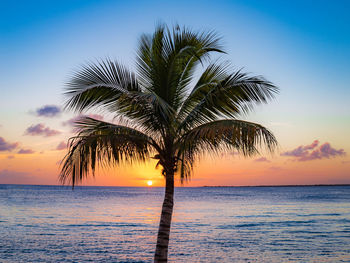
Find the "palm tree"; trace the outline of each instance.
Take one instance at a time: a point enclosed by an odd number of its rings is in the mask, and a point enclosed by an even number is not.
[[[250,76],[240,71],[230,72],[228,63],[216,59],[213,63],[211,53],[222,53],[221,38],[213,31],[196,32],[187,28],[176,26],[171,29],[164,25],[158,25],[153,35],[143,34],[139,40],[136,64],[136,74],[130,71],[119,63],[109,59],[85,65],[71,77],[65,93],[68,97],[65,107],[80,112],[97,107],[117,117],[117,121],[111,123],[87,117],[83,118],[76,122],[77,135],[70,139],[69,151],[63,160],[60,178],[63,183],[69,182],[73,187],[95,171],[96,165],[113,166],[122,163],[144,162],[151,158],[158,160],[157,166],[161,166],[165,182],[165,195],[161,215],[155,253],[154,262],[167,262],[170,230],[174,200],[174,180],[177,175],[182,183],[191,177],[194,162],[205,153],[217,154],[223,151],[237,151],[245,156],[250,156],[258,152],[259,147],[264,146],[271,152],[278,142],[269,130],[258,124],[238,119],[250,111],[256,104],[264,103],[273,98],[278,89],[270,82],[259,76]]]

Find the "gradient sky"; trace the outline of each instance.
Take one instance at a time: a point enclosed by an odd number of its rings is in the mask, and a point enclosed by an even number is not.
[[[185,1],[76,1],[2,1],[0,28],[0,183],[43,184],[58,184],[58,162],[67,151],[62,146],[72,134],[69,120],[74,117],[73,113],[65,112],[55,115],[55,107],[44,107],[50,104],[60,108],[64,103],[63,90],[71,72],[86,61],[108,57],[119,59],[130,67],[134,66],[135,50],[138,38],[142,32],[152,33],[157,22],[178,23],[196,29],[214,29],[222,36],[227,54],[224,59],[230,60],[235,67],[255,74],[262,75],[280,87],[281,91],[273,103],[257,107],[255,113],[245,117],[245,119],[262,123],[274,132],[280,144],[279,151],[272,156],[264,154],[248,159],[232,154],[205,158],[196,165],[194,177],[186,186],[217,185],[323,184],[332,183],[350,183],[350,102],[350,1],[342,1]],[[96,178],[88,180],[85,184],[92,185],[145,186],[148,180],[153,180],[155,186],[163,185],[163,179],[153,162],[146,165],[100,171]]]

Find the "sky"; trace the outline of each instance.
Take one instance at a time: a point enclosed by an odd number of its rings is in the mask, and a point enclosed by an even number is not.
[[[135,65],[135,53],[138,37],[143,33],[152,33],[158,22],[185,25],[196,30],[214,30],[222,36],[226,54],[223,59],[231,61],[235,70],[240,69],[255,75],[262,75],[280,88],[280,94],[269,104],[258,106],[254,112],[241,118],[263,124],[275,134],[279,143],[278,151],[271,155],[264,152],[251,158],[244,158],[234,153],[203,157],[195,166],[194,177],[184,186],[222,185],[278,185],[301,184],[350,184],[350,103],[350,30],[350,1],[261,1],[255,0],[235,1],[114,1],[65,0],[59,1],[3,1],[0,22],[0,183],[29,184],[58,184],[59,162],[67,152],[66,141],[74,135],[71,124],[77,114],[61,110],[65,100],[63,95],[65,84],[73,71],[88,61],[109,57],[120,61],[131,68]],[[96,178],[89,178],[83,185],[146,186],[147,181],[152,180],[154,186],[164,186],[164,181],[153,161],[144,165],[124,166],[98,171]],[[85,113],[109,121],[98,110]]]

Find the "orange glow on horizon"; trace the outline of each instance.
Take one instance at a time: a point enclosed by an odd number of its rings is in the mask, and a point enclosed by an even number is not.
[[[266,156],[267,161],[259,162],[254,161],[260,157],[244,158],[240,156],[223,155],[219,158],[211,157],[205,157],[196,163],[194,169],[192,178],[187,182],[182,185],[178,176],[176,179],[175,186],[234,185],[273,185],[296,184],[324,184],[349,183],[349,168],[350,162],[346,157],[330,159],[317,160],[306,162],[300,162],[281,156]],[[62,158],[65,152],[50,151],[46,151],[42,153],[26,154],[16,154],[0,153],[0,183],[21,184],[47,184],[60,185],[58,178],[60,169],[59,162]],[[115,186],[164,187],[165,183],[164,178],[161,173],[161,169],[155,169],[155,161],[151,160],[143,164],[123,165],[107,169],[97,169],[95,177],[90,176],[80,184],[82,185]]]

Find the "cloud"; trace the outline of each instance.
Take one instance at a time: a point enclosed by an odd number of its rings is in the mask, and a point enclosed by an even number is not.
[[[18,152],[18,154],[30,154],[35,153],[35,151],[31,149],[20,149]]]
[[[61,123],[65,126],[74,126],[75,122],[80,120],[81,119],[85,117],[88,117],[93,118],[99,120],[103,120],[103,116],[98,114],[90,114],[86,115],[79,115],[72,118],[64,122]]]
[[[55,130],[48,127],[45,127],[45,125],[40,123],[41,124],[33,125],[31,126],[26,129],[25,134],[26,135],[37,136],[41,135],[47,137],[53,136],[62,133],[59,131]]]
[[[19,143],[15,142],[17,143],[12,143],[6,142],[4,138],[2,137],[0,137],[0,151],[10,151],[18,147]]]
[[[331,146],[329,142],[327,142],[319,146],[319,142],[320,141],[316,140],[311,144],[306,146],[300,146],[291,151],[287,151],[283,153],[281,153],[281,156],[286,156],[295,157],[297,161],[308,161],[327,158],[328,159],[334,157],[341,156],[345,156],[346,152],[342,149],[338,150],[332,147]]]
[[[61,142],[57,145],[56,150],[63,150],[67,148],[67,144],[63,141]]]
[[[319,143],[319,141],[318,140],[314,140],[314,142],[309,145],[305,146],[304,149],[307,150],[311,150],[317,147]]]
[[[54,117],[60,115],[61,111],[60,107],[53,105],[46,105],[42,107],[37,109],[35,113],[36,113],[37,116],[50,117]]]
[[[281,154],[281,156],[286,156],[299,157],[303,157],[308,155],[309,154],[309,150],[311,150],[318,146],[319,142],[320,141],[316,140],[314,142],[309,145],[305,146],[300,146],[291,151],[287,151]]]
[[[257,159],[255,159],[254,162],[270,162],[267,158],[263,157]]]
[[[301,158],[300,161],[305,161],[319,159],[335,157],[340,156],[345,156],[346,154],[344,150],[342,149],[340,149],[338,150],[331,147],[330,143],[325,143],[322,145],[317,149],[313,151],[308,155]]]
[[[7,155],[7,159],[14,159],[16,157],[12,155],[9,155],[8,157]]]

